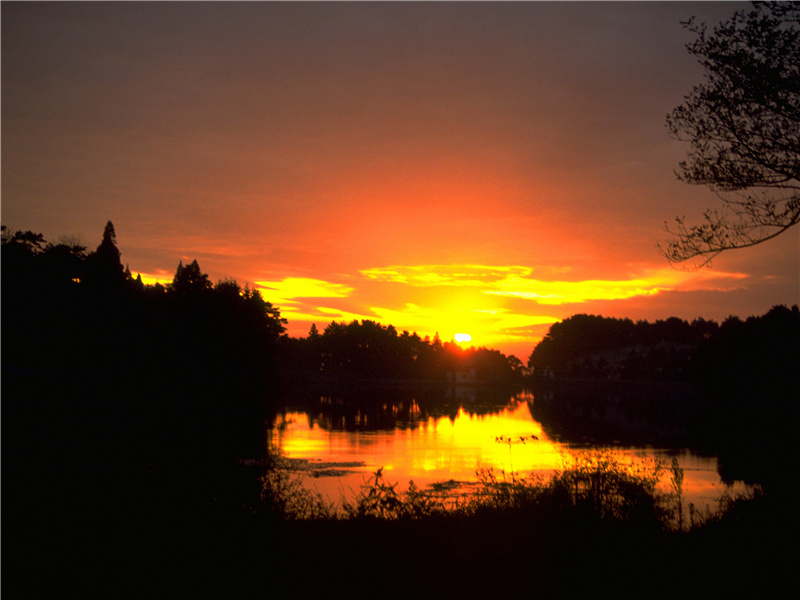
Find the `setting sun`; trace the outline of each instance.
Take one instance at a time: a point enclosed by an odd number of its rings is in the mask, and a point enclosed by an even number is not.
[[[455,341],[458,343],[463,343],[470,342],[472,338],[470,334],[466,333],[456,333],[454,336]]]

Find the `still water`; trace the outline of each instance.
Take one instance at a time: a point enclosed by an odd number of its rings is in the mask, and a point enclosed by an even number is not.
[[[383,469],[383,477],[390,483],[398,483],[397,490],[406,490],[411,479],[420,488],[443,482],[475,483],[478,469],[492,468],[498,477],[512,472],[517,476],[540,475],[546,478],[555,470],[561,469],[579,452],[590,450],[610,450],[621,463],[662,460],[668,465],[674,456],[684,470],[683,499],[699,507],[712,506],[724,492],[737,493],[745,490],[740,486],[731,487],[721,483],[716,457],[700,456],[687,449],[669,449],[642,447],[580,445],[554,440],[531,414],[532,394],[521,393],[511,397],[507,404],[490,406],[453,401],[434,409],[420,406],[416,400],[372,402],[372,410],[355,408],[333,398],[323,397],[313,407],[300,410],[290,408],[277,417],[270,431],[270,442],[298,467],[305,485],[335,501],[351,496],[377,469]]]

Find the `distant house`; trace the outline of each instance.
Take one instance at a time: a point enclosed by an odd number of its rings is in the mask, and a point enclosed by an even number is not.
[[[471,368],[465,368],[446,372],[446,381],[449,385],[460,386],[477,385],[477,373],[475,367]]]

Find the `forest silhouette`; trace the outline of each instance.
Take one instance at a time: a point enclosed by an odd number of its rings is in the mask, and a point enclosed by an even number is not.
[[[185,265],[180,261],[171,284],[144,285],[122,262],[113,224],[109,222],[95,251],[70,242],[51,244],[39,233],[3,230],[3,351],[4,389],[43,404],[26,415],[40,426],[52,419],[48,437],[65,458],[71,451],[89,461],[134,461],[175,460],[189,457],[217,460],[257,456],[264,452],[263,421],[286,387],[295,383],[344,387],[384,381],[414,385],[445,384],[449,373],[467,372],[486,385],[522,384],[522,361],[487,348],[464,349],[454,343],[425,338],[368,320],[329,324],[320,334],[314,325],[306,338],[288,338],[279,308],[262,298],[260,291],[227,278],[213,284],[195,260]],[[38,441],[30,451],[48,452]],[[68,434],[62,425],[66,421],[75,424]]]
[[[490,348],[465,348],[366,320],[330,324],[320,333],[314,325],[306,338],[288,338],[281,312],[255,289],[228,278],[213,284],[196,261],[178,265],[171,284],[144,285],[123,263],[112,222],[108,222],[95,251],[67,239],[53,245],[37,232],[2,230],[2,351],[4,516],[12,512],[27,531],[14,539],[16,579],[33,565],[50,564],[52,573],[76,585],[81,578],[77,563],[88,556],[108,578],[121,577],[132,560],[148,581],[175,554],[191,561],[182,574],[234,567],[256,578],[265,573],[283,597],[330,590],[322,583],[294,589],[279,579],[289,566],[305,560],[345,589],[360,568],[375,571],[357,587],[367,595],[366,582],[399,575],[396,562],[412,547],[420,553],[413,564],[429,573],[437,559],[449,570],[466,561],[475,570],[475,543],[507,545],[485,564],[496,570],[544,558],[545,547],[530,552],[522,533],[536,530],[563,560],[593,561],[609,539],[623,539],[634,561],[636,544],[662,559],[668,556],[662,535],[627,525],[607,525],[584,516],[547,515],[552,506],[482,514],[463,522],[439,518],[411,526],[372,523],[308,525],[253,520],[252,507],[258,505],[257,473],[247,464],[266,465],[265,422],[290,390],[357,394],[360,402],[370,402],[370,386],[387,385],[392,389],[437,390],[463,384],[489,389],[527,385],[535,389],[537,417],[563,429],[581,432],[612,431],[621,421],[652,424],[646,435],[670,427],[717,454],[729,476],[758,484],[773,498],[788,498],[791,439],[790,427],[800,355],[800,310],[778,305],[763,316],[717,322],[671,318],[653,323],[579,314],[556,324],[532,351],[527,364]],[[762,504],[757,518],[726,532],[694,539],[677,565],[685,567],[721,540],[745,531],[747,542],[762,543],[765,510],[772,528],[775,504]],[[442,540],[457,538],[466,550],[441,558]],[[547,583],[555,593],[567,567],[546,562],[554,573]],[[603,560],[596,576],[607,583],[621,572]],[[515,575],[497,589],[520,591],[526,583]],[[418,392],[421,403],[433,410],[435,393]],[[318,552],[322,547],[341,548],[335,560]],[[726,552],[715,565],[731,567],[733,555]],[[477,587],[456,585],[466,598]],[[639,576],[655,576],[660,570],[647,568]],[[228,555],[220,555],[220,547],[238,548]]]
[[[109,221],[94,252],[67,239],[54,245],[35,232],[2,230],[3,387],[8,396],[28,400],[5,408],[19,411],[26,424],[45,428],[56,453],[39,440],[25,454],[43,452],[70,460],[147,462],[178,459],[229,460],[260,455],[264,452],[263,422],[288,386],[312,386],[340,391],[382,382],[406,387],[445,386],[466,382],[487,387],[526,384],[550,393],[541,395],[543,414],[555,417],[577,412],[575,394],[596,408],[621,397],[640,408],[670,402],[673,414],[656,413],[657,417],[692,430],[697,440],[725,446],[740,445],[741,439],[767,440],[775,437],[795,390],[792,378],[799,361],[800,311],[778,305],[761,317],[730,317],[721,324],[699,318],[690,323],[674,317],[652,323],[579,314],[554,324],[532,351],[525,368],[521,360],[489,348],[465,348],[370,321],[332,322],[320,333],[314,324],[305,338],[288,338],[280,309],[263,298],[260,291],[227,278],[213,284],[196,261],[178,265],[171,284],[144,285],[122,262],[113,224]],[[679,401],[668,384],[678,384]]]

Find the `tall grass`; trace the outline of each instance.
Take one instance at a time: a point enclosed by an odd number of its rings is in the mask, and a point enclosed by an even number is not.
[[[338,510],[336,506],[328,501],[320,494],[304,487],[300,478],[293,473],[287,460],[277,449],[272,449],[270,453],[270,463],[267,468],[266,474],[261,477],[260,504],[255,509],[286,520],[305,520],[328,519],[337,517]]]
[[[763,595],[777,573],[784,552],[773,540],[791,542],[785,520],[791,512],[771,497],[725,498],[717,510],[704,515],[682,514],[680,505],[683,483],[679,465],[652,461],[619,462],[607,453],[586,453],[566,460],[560,469],[548,478],[479,469],[476,483],[465,486],[469,495],[455,495],[447,485],[420,490],[412,483],[403,491],[379,469],[369,477],[355,494],[335,504],[304,488],[300,474],[291,472],[289,462],[278,460],[262,482],[262,510],[280,518],[255,521],[268,549],[277,596],[303,598],[343,595],[349,598],[439,598],[443,597],[476,598],[501,597],[590,598],[600,590],[622,597],[674,597],[690,589],[694,595],[710,596],[733,592]],[[285,578],[287,572],[313,572],[313,577]]]
[[[389,520],[465,516],[494,511],[546,511],[607,521],[645,524],[667,530],[682,530],[684,526],[682,493],[683,472],[676,460],[669,465],[662,461],[640,459],[627,463],[620,462],[609,452],[596,451],[581,453],[565,460],[563,467],[548,479],[534,475],[522,477],[514,473],[496,472],[492,469],[478,469],[476,483],[468,493],[456,497],[435,489],[420,490],[412,481],[405,492],[385,478],[382,468],[368,478],[352,498],[343,497],[339,503],[329,501],[320,494],[304,487],[300,476],[291,472],[287,461],[276,453],[270,471],[262,478],[261,509],[288,520],[343,519],[372,519]],[[705,519],[690,506],[692,512],[691,527],[713,515],[705,514]]]

